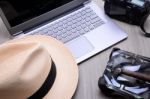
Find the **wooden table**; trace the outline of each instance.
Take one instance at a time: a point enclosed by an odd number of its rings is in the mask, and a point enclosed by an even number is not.
[[[73,97],[73,99],[113,99],[107,97],[102,94],[98,87],[98,80],[101,75],[102,75],[107,63],[112,48],[116,47],[132,52],[149,57],[150,57],[150,38],[144,37],[142,34],[142,32],[139,27],[114,20],[111,21],[113,21],[118,25],[128,34],[128,38],[127,39],[112,47],[96,55],[85,61],[80,64],[79,65],[79,81],[78,86],[76,92]],[[2,22],[1,18],[0,21],[0,43],[1,43],[8,40],[10,37],[10,36],[6,28]],[[103,9],[104,1],[100,0],[92,0],[95,1],[99,6],[99,7]],[[149,18],[146,24],[147,27],[146,28],[150,30],[150,18]]]

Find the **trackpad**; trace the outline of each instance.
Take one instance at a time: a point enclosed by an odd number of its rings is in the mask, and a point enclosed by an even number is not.
[[[70,50],[76,59],[77,58],[78,58],[86,54],[94,49],[94,48],[90,42],[89,42],[87,38],[82,36],[83,37],[80,37],[65,44],[67,45],[67,46]]]

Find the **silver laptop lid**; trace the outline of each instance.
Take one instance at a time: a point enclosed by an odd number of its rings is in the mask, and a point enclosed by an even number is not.
[[[88,0],[0,0],[0,14],[2,19],[8,30],[11,35],[15,35],[19,33],[30,29],[31,28],[41,24],[45,22],[54,18],[55,17],[60,15],[81,5]]]

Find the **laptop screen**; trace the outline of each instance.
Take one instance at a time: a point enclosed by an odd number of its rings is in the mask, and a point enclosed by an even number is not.
[[[74,0],[0,0],[0,6],[11,27],[15,26],[26,21],[38,16],[45,13],[58,7],[65,4],[70,2]]]

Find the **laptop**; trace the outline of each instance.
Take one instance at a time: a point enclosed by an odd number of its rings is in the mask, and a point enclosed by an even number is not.
[[[64,44],[72,53],[75,58],[77,63],[79,63],[99,52],[100,52],[109,47],[127,38],[127,34],[125,33],[115,24],[105,15],[103,10],[98,7],[95,3],[95,2],[88,0],[29,0],[0,0],[0,13],[1,17],[9,32],[14,38],[16,37],[20,37],[28,35],[37,35],[35,34],[46,35],[51,36],[64,43]]]

